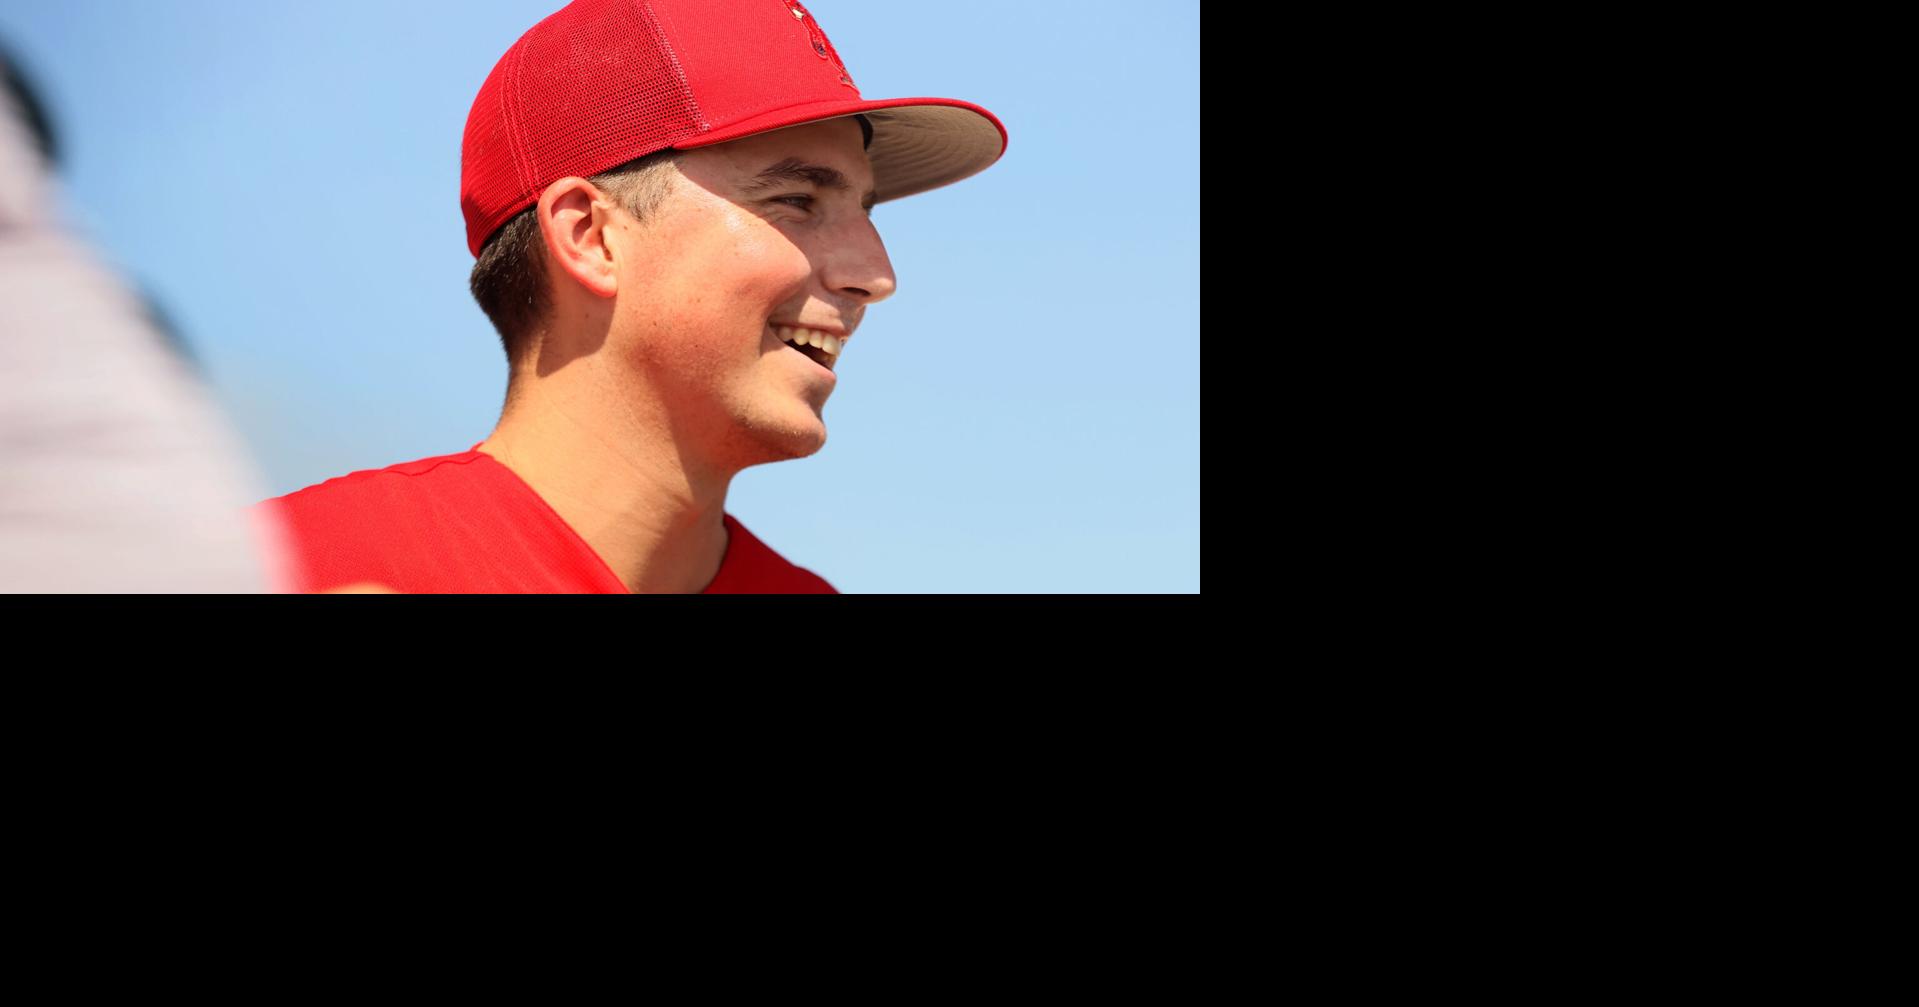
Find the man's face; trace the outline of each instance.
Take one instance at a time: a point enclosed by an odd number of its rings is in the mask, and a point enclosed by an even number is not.
[[[776,336],[773,322],[857,332],[868,304],[892,295],[897,284],[880,236],[868,216],[873,178],[857,121],[843,118],[793,127],[686,152],[674,190],[650,221],[628,230],[617,308],[623,355],[661,397],[673,420],[675,441],[715,467],[730,468],[811,455],[826,443],[822,409],[839,378]],[[816,167],[839,173],[847,188],[821,184]]]

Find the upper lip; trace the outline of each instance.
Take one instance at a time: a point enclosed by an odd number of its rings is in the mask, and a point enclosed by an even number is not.
[[[832,335],[843,343],[851,337],[842,329],[834,325],[819,323],[797,322],[775,320],[768,323],[776,327],[804,328]]]

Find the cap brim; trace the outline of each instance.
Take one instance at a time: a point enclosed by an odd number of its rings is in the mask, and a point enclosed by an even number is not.
[[[875,180],[876,204],[950,185],[985,170],[1002,156],[1007,146],[1007,133],[1000,121],[983,107],[955,99],[910,97],[883,100],[834,102],[785,107],[673,145],[677,149],[694,149],[789,127],[862,114],[873,124],[874,137],[867,151]]]

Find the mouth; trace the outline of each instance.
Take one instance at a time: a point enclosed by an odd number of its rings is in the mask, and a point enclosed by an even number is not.
[[[828,334],[802,328],[769,324],[772,334],[784,344],[787,349],[806,357],[816,365],[830,372],[834,371],[838,358],[838,351],[842,346],[841,341]]]

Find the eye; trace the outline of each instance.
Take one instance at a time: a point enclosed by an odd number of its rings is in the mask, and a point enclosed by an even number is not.
[[[775,202],[790,203],[793,201],[800,201],[796,205],[810,209],[812,205],[815,201],[815,197],[808,195],[790,195],[792,196],[780,197],[774,200]]]

